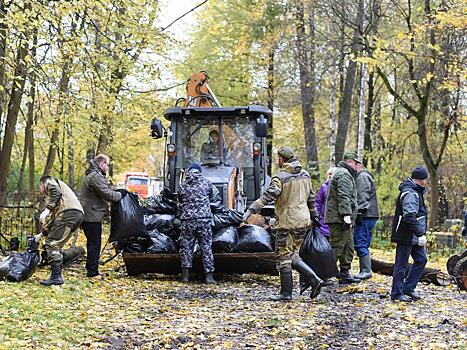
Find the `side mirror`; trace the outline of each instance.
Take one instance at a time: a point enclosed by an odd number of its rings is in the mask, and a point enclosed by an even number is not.
[[[268,133],[268,126],[267,119],[262,115],[256,120],[255,133],[257,137],[267,137]]]
[[[156,118],[154,118],[151,123],[151,137],[155,139],[158,139],[162,137],[163,135],[163,129],[162,122]]]

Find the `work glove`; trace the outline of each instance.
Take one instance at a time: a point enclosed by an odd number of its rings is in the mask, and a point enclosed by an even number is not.
[[[346,224],[351,225],[352,222],[351,217],[350,215],[347,215],[343,217],[344,224],[345,222]]]
[[[247,209],[244,213],[242,220],[243,222],[247,222],[248,220],[252,214],[251,210],[249,209]]]
[[[424,247],[422,246],[426,246],[427,240],[426,241],[426,236],[424,235],[420,237],[418,237],[418,245]]]
[[[43,235],[41,234],[43,233],[38,233],[40,234],[36,234],[34,237],[34,241],[37,243],[39,242]]]
[[[49,215],[50,211],[50,210],[46,208],[40,215],[39,218],[39,222],[43,224],[44,224],[47,216]]]
[[[124,189],[117,189],[116,191],[120,193],[121,193],[121,199],[123,199],[128,193],[128,191]]]

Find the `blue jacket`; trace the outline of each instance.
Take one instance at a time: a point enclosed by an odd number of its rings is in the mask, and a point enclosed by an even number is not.
[[[400,192],[396,204],[396,208],[393,223],[391,241],[409,245],[418,243],[416,238],[426,235],[427,223],[427,212],[423,197],[425,188],[417,184],[410,178],[403,181],[399,187]]]

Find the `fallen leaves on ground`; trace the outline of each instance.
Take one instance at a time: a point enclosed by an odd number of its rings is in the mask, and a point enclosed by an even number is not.
[[[298,296],[297,287],[292,302],[276,302],[269,300],[278,292],[279,277],[256,275],[222,275],[218,285],[208,286],[198,281],[182,284],[178,276],[148,275],[128,278],[122,269],[115,271],[122,261],[117,259],[102,269],[109,275],[102,282],[85,278],[83,262],[65,270],[64,275],[66,282],[63,286],[47,288],[39,285],[38,281],[48,275],[48,269],[39,269],[30,280],[17,284],[0,281],[0,349],[250,349],[415,349],[457,349],[466,344],[467,316],[466,293],[460,294],[454,287],[419,286],[423,300],[409,304],[393,303],[389,297],[391,277],[376,275],[370,280],[357,285],[341,286],[336,283],[323,289],[318,298],[312,301],[306,296]]]

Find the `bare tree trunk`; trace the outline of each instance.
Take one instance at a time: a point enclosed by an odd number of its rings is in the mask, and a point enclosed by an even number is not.
[[[48,152],[47,157],[46,163],[43,174],[44,176],[49,175],[53,167],[55,160],[57,152],[59,135],[62,118],[64,114],[65,110],[66,99],[68,94],[69,76],[69,58],[65,56],[64,60],[65,62],[63,66],[62,71],[61,77],[59,83],[59,95],[58,108],[57,115],[54,122],[54,127],[51,138]]]
[[[368,162],[369,154],[373,151],[372,144],[372,117],[375,99],[374,92],[374,73],[370,72],[368,79],[368,94],[367,111],[364,120],[365,125],[364,136],[364,151],[365,149],[363,160],[364,165],[367,166]]]
[[[71,122],[66,124],[67,129],[68,143],[68,185],[73,189],[75,188],[75,184],[74,163],[74,150],[73,135],[72,126]]]
[[[34,108],[36,92],[36,73],[32,70],[30,74],[29,80],[30,80],[29,98],[27,105],[27,119],[25,131],[24,140],[23,156],[19,174],[18,187],[18,191],[21,198],[21,193],[23,192],[24,176],[27,158],[30,147],[30,143],[32,142],[32,129],[34,121]],[[33,36],[33,44],[31,50],[31,56],[34,58],[36,54],[37,40],[37,29],[35,29]]]
[[[313,173],[317,174],[318,155],[316,141],[314,109],[315,96],[314,87],[314,25],[313,14],[310,14],[310,32],[308,40],[311,44],[310,49],[306,45],[307,41],[304,16],[304,9],[302,0],[295,1],[296,13],[296,20],[297,38],[296,43],[299,69],[300,73],[301,102],[302,106],[302,113],[304,125],[305,143],[305,147],[307,158],[307,165],[314,170]]]
[[[11,164],[11,158],[15,135],[17,120],[24,88],[27,71],[25,58],[28,52],[27,40],[22,40],[17,54],[16,65],[8,109],[4,136],[2,150],[0,157],[0,204],[5,202],[6,184]]]
[[[346,144],[348,128],[350,120],[352,108],[352,98],[355,81],[357,62],[353,60],[350,60],[348,66],[346,74],[344,90],[340,99],[339,106],[339,113],[335,150],[336,162],[339,162],[343,156]],[[360,50],[360,38],[362,30],[364,17],[364,0],[358,0],[358,9],[356,17],[358,24],[354,31],[353,39],[351,49],[351,53],[356,56]]]
[[[268,84],[268,107],[272,112],[274,109],[274,103],[275,93],[274,95],[275,89],[274,82],[275,60],[275,55],[276,45],[273,45],[270,49],[268,56],[268,70],[267,74]],[[272,155],[273,133],[273,118],[270,118],[269,123],[269,127],[267,139],[267,154]],[[271,173],[272,164],[273,162],[270,155],[267,163],[268,165],[268,173]]]
[[[4,87],[5,81],[5,67],[4,60],[6,52],[7,27],[5,17],[6,17],[7,7],[4,0],[0,0],[0,60],[3,64],[0,64],[0,86]],[[6,98],[5,91],[0,91],[0,155],[2,150],[1,145],[3,125],[3,118],[6,102]]]
[[[365,91],[367,75],[367,70],[365,64],[361,64],[360,84],[359,99],[358,121],[357,142],[357,154],[359,159],[362,159],[363,154],[364,140],[365,126],[364,122],[365,106],[366,100],[365,102],[366,95]]]

